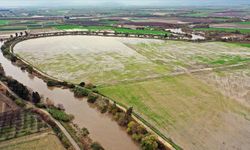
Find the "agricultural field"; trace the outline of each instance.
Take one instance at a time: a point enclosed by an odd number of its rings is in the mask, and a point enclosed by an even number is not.
[[[236,29],[250,29],[250,25],[249,22],[238,22],[234,23],[227,23],[213,24],[210,25],[211,28],[228,28],[231,29],[229,28]]]
[[[43,130],[48,128],[48,127],[38,116],[34,115],[29,112],[25,111],[16,110],[15,112],[11,111],[5,112],[0,114],[0,141],[4,141],[10,139],[23,136],[28,135],[32,133],[36,133]]]
[[[153,42],[158,43],[163,41],[142,39],[137,40],[120,38],[87,36],[66,36],[64,37],[52,37],[25,41],[16,45],[15,52],[22,57],[26,58],[30,63],[46,73],[57,78],[75,83],[79,83],[83,81],[91,82],[97,84],[111,84],[125,80],[135,80],[141,77],[151,77],[167,73],[167,67],[155,64],[146,58],[124,44],[124,43]],[[99,44],[92,44],[97,43]]]
[[[249,84],[249,76],[250,50],[248,44],[242,44],[215,42],[193,43],[195,42],[153,40],[149,39],[124,38],[87,36],[65,36],[61,37],[53,37],[34,39],[21,42],[15,46],[14,52],[40,70],[51,76],[78,84],[83,81],[92,83],[96,85],[99,92],[128,107],[133,106],[135,112],[139,114],[157,128],[166,136],[171,138],[176,143],[185,149],[192,149],[196,150],[203,149],[246,149],[249,147],[250,131]],[[229,69],[232,67],[237,69]]]
[[[75,83],[79,83],[82,81],[92,82],[98,85],[109,84],[157,77],[166,75],[166,74],[194,69],[200,69],[206,67],[218,67],[222,65],[230,65],[249,62],[249,48],[238,46],[234,44],[229,44],[216,42],[206,43],[193,43],[189,42],[152,40],[127,38],[99,37],[91,36],[67,36],[65,37],[52,37],[40,39],[35,39],[23,42],[16,45],[15,50],[16,53],[30,62],[34,66],[48,74],[57,78]],[[93,45],[94,40],[97,44]]]
[[[5,25],[9,23],[9,21],[5,20],[0,20],[0,25]]]
[[[250,33],[250,29],[246,29],[234,28],[218,28],[212,27],[210,28],[195,28],[192,30],[201,31],[214,31],[229,32],[234,32],[238,31],[243,34],[247,34]]]
[[[135,34],[146,34],[161,35],[170,34],[169,32],[158,30],[152,29],[136,30],[124,28],[117,28],[109,26],[86,26],[70,25],[63,25],[59,26],[56,26],[56,29],[61,30],[70,31],[74,30],[73,31],[77,30],[92,31],[108,30],[112,30],[118,33],[122,33]]]
[[[51,28],[58,25],[59,22],[57,21],[47,21],[31,20],[0,20],[0,31],[5,32],[3,31],[8,31],[27,30],[42,29]]]
[[[179,145],[185,149],[191,149],[195,150],[204,149],[235,149],[233,148],[246,149],[249,147],[250,134],[250,111],[232,99],[227,98],[211,87],[191,76],[187,75],[180,75],[182,76],[170,77],[166,77],[159,79],[142,82],[139,82],[127,84],[120,84],[107,87],[99,88],[100,92],[127,106],[131,106],[141,115],[152,124],[158,128],[164,134],[170,137]],[[236,138],[238,142],[235,141]]]
[[[56,135],[52,134],[54,133],[50,131],[45,131],[43,132],[37,133],[26,136],[21,137],[6,141],[2,142],[0,142],[0,149],[9,150],[25,150],[29,149],[42,150],[46,149],[49,150],[63,150],[65,149],[56,136]]]
[[[247,21],[243,22],[238,22],[238,24],[246,25],[250,25],[250,21]]]
[[[228,97],[230,97],[238,101],[244,105],[250,107],[250,69],[250,65],[249,63],[246,65],[244,65],[232,68],[227,68],[222,70],[218,69],[212,72],[200,73],[195,74],[196,77],[206,82],[207,84],[215,86],[219,91]]]

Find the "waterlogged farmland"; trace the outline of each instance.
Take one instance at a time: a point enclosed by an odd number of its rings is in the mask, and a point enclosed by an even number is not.
[[[166,136],[170,138],[179,145],[185,149],[246,149],[249,147],[250,135],[250,120],[249,95],[250,91],[249,87],[250,77],[249,71],[250,55],[250,48],[246,45],[217,42],[210,42],[198,43],[179,41],[168,41],[132,38],[99,37],[91,36],[63,36],[61,37],[55,37],[41,38],[24,41],[15,45],[14,52],[37,68],[51,76],[78,84],[83,81],[92,83],[96,85],[99,92],[126,106],[133,106],[134,110],[158,129]]]
[[[134,44],[139,43],[155,42],[158,43],[163,41],[155,40],[140,40],[116,38],[103,37],[85,36],[67,36],[65,37],[52,37],[41,39],[37,39],[21,42],[15,48],[15,52],[19,55],[27,60],[33,65],[50,75],[55,77],[61,79],[75,83],[79,83],[82,81],[91,82],[97,84],[102,84],[115,83],[119,81],[137,79],[141,77],[149,77],[167,73],[167,70],[165,66],[157,65],[124,44],[125,43],[130,43]]]

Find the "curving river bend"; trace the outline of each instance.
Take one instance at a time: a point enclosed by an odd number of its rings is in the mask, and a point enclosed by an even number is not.
[[[8,60],[4,57],[2,53],[0,55],[0,62],[2,65],[7,76],[11,76],[12,77],[33,90],[38,92],[46,98],[53,100],[55,104],[63,104],[67,113],[71,114],[75,117],[73,121],[75,123],[80,127],[85,127],[89,130],[91,139],[100,143],[105,149],[110,150],[138,150],[139,146],[133,141],[129,135],[127,135],[126,131],[119,126],[110,116],[106,114],[102,114],[93,108],[87,103],[86,99],[81,99],[75,98],[73,93],[69,89],[55,88],[48,88],[45,82],[41,79],[26,72],[15,66]],[[4,44],[0,43],[0,47]]]

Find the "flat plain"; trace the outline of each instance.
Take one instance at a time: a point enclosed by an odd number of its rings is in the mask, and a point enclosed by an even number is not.
[[[66,36],[62,37],[55,37],[34,39],[22,42],[16,45],[14,52],[39,69],[54,77],[75,83],[79,83],[82,81],[90,82],[96,84],[99,91],[103,94],[128,107],[132,106],[135,112],[139,114],[176,143],[185,149],[192,149],[196,150],[203,149],[246,149],[249,147],[250,135],[250,115],[249,100],[248,96],[250,92],[249,85],[249,73],[250,51],[248,45],[230,43],[214,42],[209,42],[199,43],[179,41],[167,41],[131,38],[97,37],[91,36]],[[239,94],[235,91],[242,91]]]

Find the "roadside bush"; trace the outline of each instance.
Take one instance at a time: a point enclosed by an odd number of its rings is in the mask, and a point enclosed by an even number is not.
[[[81,97],[88,96],[90,92],[91,91],[87,89],[82,87],[76,87],[73,89],[74,95],[75,97],[79,97],[80,98]]]
[[[93,93],[89,93],[88,96],[87,101],[90,103],[95,103],[98,98],[98,95]]]
[[[68,122],[72,120],[73,118],[73,116],[71,115],[66,114],[64,111],[56,109],[57,108],[49,108],[48,111],[52,116],[54,118],[60,121]]]
[[[15,102],[18,106],[23,107],[27,106],[26,105],[24,101],[20,99],[16,99]]]

